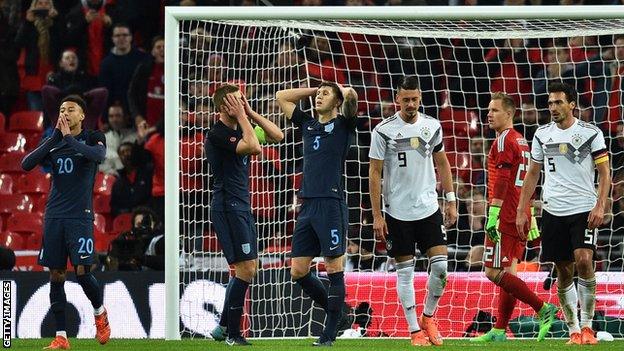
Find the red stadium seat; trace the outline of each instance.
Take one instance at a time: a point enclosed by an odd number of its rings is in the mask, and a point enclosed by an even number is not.
[[[118,234],[122,232],[128,231],[133,228],[131,227],[133,226],[132,219],[132,213],[123,213],[115,217],[113,221],[113,228],[112,232],[116,234]]]
[[[8,130],[15,132],[25,132],[28,134],[35,134],[43,132],[43,113],[40,111],[19,111],[12,114],[9,120],[9,126]]]
[[[99,213],[95,213],[94,216],[94,228],[95,230],[100,232],[105,233],[107,232],[106,227],[106,220],[105,216]]]
[[[109,247],[111,242],[118,236],[114,235],[110,235],[112,234],[97,232],[97,230],[94,234],[95,244],[95,248],[96,252],[108,252]]]
[[[33,203],[31,197],[25,194],[8,194],[6,195],[0,195],[0,214],[7,214],[20,211],[23,212],[31,212],[33,208]]]
[[[98,172],[95,179],[94,186],[94,190],[95,194],[104,194],[109,195],[111,194],[113,185],[116,179],[114,175],[102,173],[103,172]]]
[[[29,194],[33,202],[33,212],[45,212],[45,211],[48,195],[47,193],[43,193],[39,194]]]
[[[98,194],[94,195],[93,209],[94,213],[107,214],[111,213],[110,204],[110,200],[111,196],[106,194]]]
[[[38,170],[34,170],[21,176],[17,179],[15,191],[18,193],[29,194],[46,194],[50,191],[51,179],[50,181],[51,175],[43,173]]]
[[[24,152],[26,144],[26,138],[20,133],[13,133],[9,132],[7,133],[0,133],[0,153],[19,152]]]
[[[8,231],[25,233],[42,232],[43,228],[43,217],[42,213],[38,212],[14,212],[7,220],[7,229]]]
[[[13,180],[11,176],[7,174],[0,174],[0,194],[12,194],[13,192]]]
[[[26,237],[25,243],[25,247],[23,247],[27,250],[40,250],[42,246],[42,239],[43,237],[41,232],[34,232]]]
[[[0,155],[0,173],[19,174],[25,173],[21,166],[22,159],[25,157],[25,153],[19,152],[12,152]]]
[[[15,251],[24,249],[24,240],[20,234],[12,232],[4,232],[0,234],[0,245],[11,249]]]
[[[0,133],[5,131],[6,119],[5,115],[1,112],[0,113]]]

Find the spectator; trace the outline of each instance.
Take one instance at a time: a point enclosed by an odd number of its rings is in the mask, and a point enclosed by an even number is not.
[[[111,249],[109,255],[106,260],[107,264],[107,270],[134,271],[142,270],[144,268],[150,268],[156,270],[164,270],[164,236],[159,233],[161,226],[156,214],[152,209],[145,207],[139,207],[133,210],[132,222],[133,226],[131,230],[120,234],[111,244]]]
[[[146,120],[148,126],[154,126],[164,111],[164,39],[161,35],[152,39],[151,57],[147,60],[138,65],[136,70],[129,85],[128,96],[128,102],[132,119],[136,125]]]
[[[607,117],[605,119],[608,123],[606,129],[613,134],[613,133],[617,131],[617,126],[624,121],[622,106],[624,102],[623,96],[624,92],[624,80],[621,78],[624,73],[624,35],[619,35],[614,37],[613,59],[608,66],[607,86],[609,90]]]
[[[152,189],[152,207],[160,218],[164,218],[164,195],[165,191],[164,180],[164,120],[162,117],[156,126],[156,132],[150,135],[146,135],[148,128],[146,122],[139,125],[137,134],[140,141],[147,137],[147,142],[145,144],[145,150],[147,150],[151,156],[153,164]]]
[[[151,203],[152,183],[152,178],[153,172],[151,164],[144,164],[142,155],[145,151],[139,146],[133,143],[127,142],[123,142],[119,147],[117,151],[123,167],[117,172],[119,173],[113,186],[110,205],[113,216],[130,212],[137,206],[147,206]]]
[[[108,104],[110,106],[116,102],[121,103],[125,110],[128,111],[127,93],[131,78],[137,66],[147,58],[147,55],[132,46],[132,35],[129,26],[118,23],[113,26],[112,33],[113,47],[108,55],[102,60],[100,68],[99,81],[101,85],[107,88],[109,93]]]
[[[137,140],[137,134],[133,128],[128,128],[129,125],[127,116],[124,111],[121,105],[113,105],[108,110],[108,124],[110,129],[105,133],[107,150],[106,151],[106,158],[104,162],[100,164],[99,171],[109,174],[117,175],[119,170],[123,168],[124,166],[117,151],[121,144],[126,142],[133,143]]]
[[[14,40],[20,24],[21,1],[17,0],[5,0],[0,2],[0,46],[3,50],[0,50],[0,113],[9,115],[18,96],[20,83],[17,66],[18,52],[16,48]]]
[[[52,0],[33,0],[29,8],[26,13],[26,17],[16,36],[16,41],[17,47],[25,49],[25,74],[21,82],[23,88],[26,92],[28,104],[30,110],[42,110],[42,106],[41,89],[45,82],[46,76],[53,69],[52,64],[59,58],[61,49],[60,34],[60,23],[56,9],[54,7]]]
[[[104,110],[108,95],[108,91],[104,88],[96,88],[96,79],[88,74],[80,68],[80,63],[76,54],[73,50],[65,50],[62,55],[59,61],[57,70],[48,76],[47,85],[42,86],[42,93],[44,117],[44,127],[46,128],[55,124],[57,116],[58,107],[62,99],[67,95],[76,94],[83,96],[87,104],[83,126],[88,129],[98,129],[98,121]]]
[[[81,0],[68,13],[66,19],[65,45],[68,47],[76,47],[81,60],[86,63],[86,68],[88,73],[95,76],[99,75],[100,65],[105,53],[107,30],[112,25],[112,20],[110,14],[112,11],[110,2],[108,3],[104,0]]]

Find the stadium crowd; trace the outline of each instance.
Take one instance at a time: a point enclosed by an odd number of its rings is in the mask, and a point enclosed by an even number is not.
[[[203,150],[204,133],[216,121],[210,97],[219,84],[229,82],[241,86],[253,108],[285,130],[284,143],[265,146],[251,168],[252,207],[257,220],[260,250],[269,255],[287,250],[297,212],[296,190],[301,182],[302,153],[299,132],[283,119],[274,100],[275,91],[332,81],[355,88],[359,97],[357,134],[348,156],[346,171],[350,225],[349,268],[355,270],[392,269],[382,247],[374,242],[368,190],[368,154],[371,130],[384,118],[395,114],[393,90],[403,75],[418,75],[423,93],[423,111],[441,120],[445,136],[444,142],[458,187],[459,221],[448,233],[450,270],[480,270],[481,255],[473,248],[483,243],[486,214],[485,185],[485,159],[494,134],[484,123],[491,91],[506,91],[522,107],[516,117],[517,129],[530,141],[538,126],[548,121],[546,83],[560,79],[576,87],[580,98],[579,118],[597,124],[606,135],[613,172],[612,208],[599,232],[599,269],[621,271],[624,260],[624,156],[623,111],[624,36],[495,40],[388,37],[343,33],[303,31],[290,39],[274,41],[266,47],[250,45],[251,39],[262,39],[264,34],[237,27],[235,31],[205,22],[187,21],[183,29],[181,74],[181,220],[185,252],[218,252],[216,241],[207,224],[210,182]],[[18,165],[24,154],[53,131],[59,102],[65,95],[79,93],[88,101],[84,127],[105,131],[107,151],[96,180],[94,205],[97,252],[137,252],[138,260],[126,260],[128,270],[144,264],[160,270],[162,250],[162,226],[164,215],[164,72],[163,5],[256,5],[257,1],[42,0],[0,0],[0,215],[0,244],[15,250],[39,250],[44,207],[50,180],[45,170],[25,175]],[[281,5],[473,5],[522,4],[526,1],[303,0],[272,2]],[[140,250],[115,240],[122,232],[142,238]],[[542,0],[541,4],[578,4],[584,1]],[[528,250],[527,261],[535,260],[538,249]],[[253,56],[267,57],[260,65]],[[601,1],[605,4],[617,4],[621,1]],[[26,210],[30,216],[15,215]]]

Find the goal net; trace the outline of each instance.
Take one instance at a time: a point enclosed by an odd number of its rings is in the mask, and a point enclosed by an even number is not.
[[[396,294],[395,262],[386,256],[384,245],[373,238],[368,183],[368,154],[371,131],[379,122],[397,112],[394,96],[399,80],[406,75],[417,75],[423,92],[421,111],[440,120],[443,128],[445,150],[452,167],[458,199],[459,220],[447,233],[449,252],[449,282],[436,314],[443,337],[461,337],[488,330],[497,309],[497,289],[483,274],[483,245],[486,214],[486,157],[495,134],[487,125],[487,106],[491,93],[500,90],[512,96],[519,107],[514,126],[530,143],[536,128],[550,120],[547,104],[547,84],[558,79],[573,85],[579,93],[577,118],[597,124],[604,132],[610,154],[614,185],[603,224],[598,231],[596,328],[624,337],[624,291],[624,137],[622,133],[622,79],[624,59],[624,19],[579,19],[381,20],[210,20],[210,11],[204,16],[179,21],[177,54],[179,58],[176,102],[180,108],[175,128],[166,131],[179,139],[179,225],[167,225],[180,233],[179,260],[180,330],[182,336],[205,338],[219,322],[229,271],[209,219],[211,178],[203,150],[204,133],[219,119],[210,99],[214,89],[225,82],[239,85],[253,109],[282,128],[286,137],[281,143],[263,145],[262,154],[250,159],[250,186],[252,210],[257,222],[259,271],[248,293],[243,326],[247,337],[309,337],[321,334],[325,314],[290,279],[290,246],[300,203],[296,195],[302,179],[302,145],[300,132],[283,117],[275,101],[275,93],[281,89],[316,86],[324,79],[353,87],[358,93],[358,125],[345,165],[345,194],[349,209],[349,242],[346,267],[347,315],[340,328],[357,329],[344,335],[407,337],[407,324]],[[531,242],[519,267],[521,277],[542,299],[558,304],[551,264],[538,264],[539,242]],[[533,337],[537,330],[532,309],[519,302],[509,327],[517,337]],[[426,291],[427,261],[424,253],[417,254],[415,286],[418,314],[422,311]],[[327,284],[323,260],[315,260],[311,271]],[[302,110],[311,111],[311,101],[301,101]],[[563,336],[566,328],[555,331],[555,336]],[[347,11],[333,8],[326,11]]]

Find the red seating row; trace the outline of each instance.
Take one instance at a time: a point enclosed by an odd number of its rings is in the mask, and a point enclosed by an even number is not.
[[[50,182],[51,176],[38,170],[33,170],[26,173],[21,169],[21,158],[13,153],[0,156],[0,194],[9,194],[13,193],[26,194],[48,194],[50,187]],[[115,180],[115,176],[98,172],[96,176],[93,189],[95,194],[102,194],[110,196]],[[15,158],[11,162],[19,161],[18,165],[13,165],[10,167],[18,166],[21,172],[14,172],[12,171],[6,172],[2,169],[3,157],[9,155]]]

